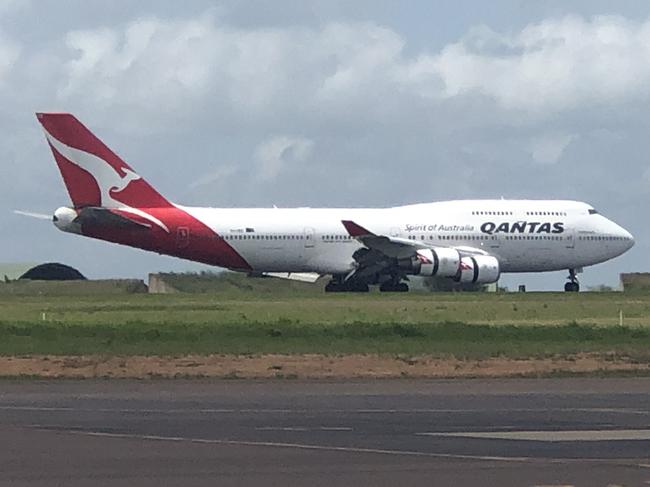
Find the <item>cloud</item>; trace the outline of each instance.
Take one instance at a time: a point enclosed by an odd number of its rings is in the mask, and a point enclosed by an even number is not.
[[[557,162],[566,148],[576,137],[575,135],[567,134],[546,134],[541,136],[533,138],[530,144],[529,150],[534,160],[539,163],[544,164],[553,164]]]
[[[404,41],[398,34],[387,28],[364,22],[331,23],[319,28],[264,28],[246,29],[229,26],[209,11],[196,18],[177,20],[152,17],[139,19],[118,27],[70,31],[66,36],[62,63],[64,67],[58,90],[58,98],[64,102],[83,99],[95,109],[136,111],[142,115],[133,125],[141,125],[144,118],[154,119],[158,125],[168,121],[176,128],[178,119],[207,106],[213,109],[213,118],[234,123],[250,123],[251,119],[270,117],[279,109],[291,114],[322,111],[326,115],[361,99],[366,110],[371,106],[370,99],[374,94],[390,94],[395,80],[392,74],[399,67]]]
[[[0,34],[0,82],[5,81],[10,74],[16,63],[19,59],[20,51],[20,45],[16,42],[3,36],[1,31]]]
[[[0,0],[0,15],[10,14],[28,9],[32,4],[31,0]]]
[[[255,152],[255,159],[257,160],[259,167],[257,175],[259,179],[266,181],[275,179],[280,172],[284,170],[286,166],[293,163],[302,162],[309,156],[312,150],[313,142],[305,138],[300,137],[274,136],[258,146]]]
[[[463,40],[446,46],[440,54],[421,61],[434,74],[441,78],[444,86],[442,96],[453,97],[465,94],[478,93],[492,98],[507,109],[527,110],[539,113],[560,111],[588,104],[609,104],[637,98],[647,99],[650,79],[650,21],[638,22],[615,16],[597,16],[589,20],[573,16],[560,19],[551,19],[529,25],[519,32],[511,35],[503,35],[486,28],[475,30]]]
[[[219,45],[204,20],[179,22],[145,19],[130,23],[122,29],[105,28],[85,31],[73,31],[67,34],[65,42],[72,56],[64,62],[65,72],[58,94],[60,99],[70,99],[76,97],[90,97],[102,109],[115,105],[122,109],[128,105],[148,109],[148,113],[172,111],[179,108],[190,98],[202,98],[211,78],[210,45]]]
[[[523,111],[539,118],[592,105],[609,106],[631,100],[648,99],[650,83],[650,21],[638,22],[615,16],[598,16],[588,19],[574,16],[540,21],[511,34],[498,33],[484,26],[471,29],[465,36],[435,52],[406,52],[406,39],[389,28],[370,22],[330,22],[320,27],[244,28],[228,25],[211,11],[192,19],[141,18],[117,27],[71,31],[66,35],[62,77],[57,94],[62,102],[83,98],[88,108],[128,112],[123,122],[128,130],[144,130],[147,120],[153,130],[169,127],[209,109],[216,121],[238,125],[266,124],[278,111],[315,123],[340,127],[340,113],[354,111],[357,118],[392,124],[405,106],[417,105],[418,109],[439,110],[443,102],[465,103],[467,99],[480,97],[506,111]]]
[[[213,171],[202,176],[189,183],[188,188],[193,189],[208,185],[212,185],[216,183],[221,183],[237,173],[238,169],[236,165],[228,164],[226,165],[222,165]]]

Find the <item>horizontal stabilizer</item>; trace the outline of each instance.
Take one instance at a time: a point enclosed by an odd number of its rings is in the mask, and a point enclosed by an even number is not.
[[[14,210],[14,213],[17,214],[34,218],[46,220],[52,220],[52,215],[44,214],[28,211],[18,210]]]
[[[79,211],[79,214],[75,221],[82,225],[98,225],[115,228],[146,229],[151,228],[150,224],[137,221],[125,215],[118,210],[98,207],[86,207]]]

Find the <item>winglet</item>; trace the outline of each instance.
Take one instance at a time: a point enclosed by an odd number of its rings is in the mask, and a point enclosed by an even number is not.
[[[352,221],[348,220],[342,220],[342,223],[350,235],[351,236],[356,238],[366,236],[374,236],[375,234],[364,228]]]

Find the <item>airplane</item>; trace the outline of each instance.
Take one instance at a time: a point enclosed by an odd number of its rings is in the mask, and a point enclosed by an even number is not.
[[[568,270],[565,292],[578,292],[580,287],[576,274],[585,267],[604,262],[624,253],[635,244],[631,234],[584,202],[559,200],[466,200],[433,202],[386,208],[210,208],[182,206],[167,200],[70,113],[37,113],[73,205],[59,208],[53,214],[54,226],[63,231],[251,274],[315,282],[320,276],[331,276],[324,290],[328,292],[367,292],[370,285],[378,285],[381,292],[407,292],[409,276],[431,276],[461,283],[489,284],[497,282],[502,273],[542,272]]]

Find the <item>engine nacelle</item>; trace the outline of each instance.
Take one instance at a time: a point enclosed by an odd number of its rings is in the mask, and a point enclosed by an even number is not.
[[[462,257],[460,264],[460,270],[458,275],[456,281],[463,283],[476,283],[483,284],[492,283],[498,281],[500,274],[500,269],[498,260],[494,256],[479,255],[475,256],[470,256]]]
[[[458,273],[460,262],[460,254],[456,250],[449,248],[442,247],[436,248],[418,249],[414,257],[400,261],[400,267],[405,268],[410,274],[426,276],[455,277]]]
[[[53,222],[56,227],[61,230],[67,232],[81,234],[81,225],[75,221],[78,215],[74,209],[67,207],[59,207],[54,213],[53,218]]]

